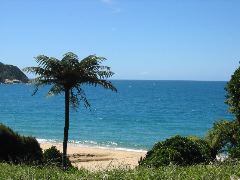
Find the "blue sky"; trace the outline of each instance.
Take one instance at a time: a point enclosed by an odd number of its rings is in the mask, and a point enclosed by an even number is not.
[[[240,1],[236,0],[161,0],[20,0],[0,0],[0,10],[0,62],[17,65],[21,68],[36,65],[33,57],[42,54],[61,58],[64,53],[71,51],[78,54],[81,59],[90,54],[94,54],[108,58],[105,64],[109,65],[115,73],[114,79],[147,79],[170,80],[229,80],[230,76],[239,65],[240,57]]]

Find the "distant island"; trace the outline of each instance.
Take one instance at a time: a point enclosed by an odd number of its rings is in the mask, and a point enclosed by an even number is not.
[[[0,62],[0,83],[5,83],[9,84],[16,83],[28,83],[29,81],[28,77],[16,66],[11,65],[7,65]]]

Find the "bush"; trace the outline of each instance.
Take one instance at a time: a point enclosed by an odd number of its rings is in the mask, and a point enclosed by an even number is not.
[[[211,159],[211,152],[210,148],[207,143],[202,140],[198,139],[192,140],[190,138],[178,136],[173,137],[162,142],[160,142],[154,145],[153,149],[148,152],[145,158],[140,160],[139,163],[140,166],[157,167],[173,164],[176,165],[190,165],[209,162]]]
[[[45,150],[43,154],[43,158],[44,164],[60,167],[62,166],[62,153],[58,150],[57,149],[55,146],[53,146],[50,148]],[[72,165],[68,157],[67,160],[67,165],[68,167],[72,167]]]
[[[206,140],[209,144],[212,150],[212,156],[215,158],[217,154],[222,153],[230,153],[235,151],[233,149],[238,146],[239,146],[240,142],[239,137],[239,128],[240,130],[239,122],[235,120],[236,121],[232,121],[222,120],[221,121],[215,122],[212,129],[209,130],[207,136],[206,135]]]
[[[234,148],[229,149],[228,156],[229,154],[229,159],[240,159],[240,147],[232,147]]]
[[[0,124],[0,161],[10,162],[15,163],[37,163],[41,162],[42,156],[42,151],[39,144],[35,138],[21,136],[8,127],[7,127],[2,124]]]
[[[189,136],[191,137],[188,137],[188,139],[194,142],[198,147],[201,153],[203,158],[205,158],[205,162],[209,162],[213,160],[214,158],[215,160],[215,157],[212,152],[212,150],[208,142],[205,140],[198,137],[193,136]]]
[[[239,162],[240,158],[240,142],[238,141],[236,145],[233,145],[228,148],[228,158],[231,160],[238,160]]]

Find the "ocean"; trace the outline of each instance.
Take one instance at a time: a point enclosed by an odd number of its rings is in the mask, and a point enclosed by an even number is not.
[[[175,135],[187,135],[204,136],[216,120],[223,119],[231,120],[233,116],[227,112],[228,107],[224,102],[226,93],[224,89],[226,82],[175,81],[143,81],[121,80],[114,80],[113,83],[117,88],[119,92],[115,93],[101,88],[89,87],[84,87],[87,96],[91,104],[91,109],[85,109],[82,103],[76,111],[71,108],[70,119],[69,142],[77,144],[81,146],[89,146],[105,148],[111,148],[131,150],[148,150],[157,142]],[[5,84],[0,84],[0,123],[5,124],[21,134],[35,137],[41,142],[62,142],[63,137],[64,115],[64,96],[60,95],[51,97],[45,97],[49,87],[43,87],[34,97],[32,94],[34,87],[30,85],[20,84],[7,85]]]

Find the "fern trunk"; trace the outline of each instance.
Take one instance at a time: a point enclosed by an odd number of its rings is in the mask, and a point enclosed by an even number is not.
[[[70,102],[69,97],[70,99],[69,94],[69,89],[66,89],[65,92],[65,120],[64,133],[63,148],[62,164],[64,171],[67,167],[67,145],[68,139],[69,123],[69,100]]]

